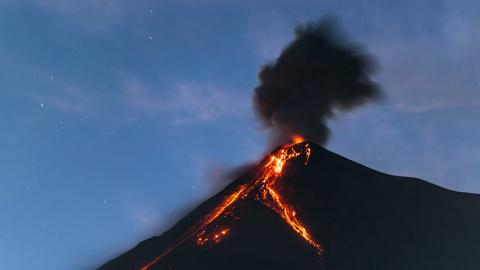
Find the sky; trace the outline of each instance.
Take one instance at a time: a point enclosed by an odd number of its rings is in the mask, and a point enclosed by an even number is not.
[[[385,101],[339,115],[329,123],[333,135],[325,148],[375,169],[391,174],[417,177],[453,190],[480,193],[480,120],[480,56],[478,49],[480,42],[480,3],[476,1],[437,0],[433,1],[259,1],[179,0],[175,1],[77,0],[0,0],[0,269],[91,269],[134,246],[139,241],[162,232],[193,207],[220,189],[226,183],[218,180],[218,175],[229,168],[257,160],[267,149],[265,133],[255,119],[251,105],[252,91],[258,83],[257,74],[261,66],[272,61],[292,38],[294,25],[327,15],[335,16],[347,36],[376,58],[379,68],[375,78],[385,92]]]

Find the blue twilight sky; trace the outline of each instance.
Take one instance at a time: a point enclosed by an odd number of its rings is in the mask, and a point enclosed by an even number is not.
[[[480,3],[474,0],[396,1],[262,1],[178,0],[174,1],[76,0],[0,0],[0,269],[89,269],[131,247],[139,241],[162,231],[193,205],[206,198],[222,184],[213,180],[223,169],[257,159],[266,149],[264,135],[253,117],[250,100],[259,66],[273,59],[292,37],[292,29],[295,24],[327,14],[336,15],[346,33],[376,56],[381,67],[376,77],[387,93],[384,103],[368,106],[338,117],[331,122],[333,137],[327,148],[370,167],[389,173],[419,177],[454,190],[480,193],[480,52]]]

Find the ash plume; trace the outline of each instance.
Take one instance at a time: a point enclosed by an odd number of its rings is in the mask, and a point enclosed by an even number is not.
[[[294,134],[300,134],[308,140],[323,144],[327,141],[330,133],[326,121],[335,116],[335,111],[346,111],[363,104],[381,97],[381,91],[376,83],[372,81],[371,76],[375,69],[373,59],[357,46],[346,41],[338,31],[333,20],[329,19],[299,25],[295,30],[295,39],[285,48],[274,62],[266,65],[262,68],[258,75],[260,83],[254,90],[253,104],[257,116],[264,126],[270,132],[270,141],[274,146],[288,141],[290,136]]]

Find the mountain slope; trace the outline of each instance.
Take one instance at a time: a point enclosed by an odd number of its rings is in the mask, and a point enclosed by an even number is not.
[[[144,241],[135,248],[105,264],[99,269],[140,269],[170,248],[175,247],[149,269],[348,269],[480,269],[480,196],[450,191],[418,179],[393,176],[381,173],[344,158],[309,142],[311,153],[306,166],[303,160],[293,159],[287,162],[281,180],[281,191],[295,209],[296,213],[315,240],[322,245],[323,251],[320,255],[285,222],[280,215],[253,198],[243,200],[235,208],[235,218],[228,228],[228,235],[217,244],[199,245],[192,238],[179,242],[200,221],[240,185],[244,185],[253,179],[260,168],[253,169],[198,207],[164,234]]]

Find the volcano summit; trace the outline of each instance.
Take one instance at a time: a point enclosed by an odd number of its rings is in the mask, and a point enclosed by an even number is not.
[[[162,235],[145,240],[133,249],[101,266],[99,270],[122,269],[134,270],[165,269],[380,269],[477,269],[480,264],[480,196],[471,194],[450,191],[418,179],[388,175],[371,169],[337,155],[311,142],[301,142],[279,147],[256,166],[237,179],[223,190],[202,204]]]

